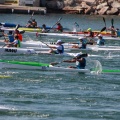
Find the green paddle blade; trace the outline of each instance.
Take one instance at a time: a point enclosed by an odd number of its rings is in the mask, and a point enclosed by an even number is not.
[[[36,62],[32,62],[22,61],[18,61],[4,60],[0,60],[0,62],[8,63],[13,64],[27,65],[32,66],[42,66],[40,67],[44,66],[49,67],[49,64]]]

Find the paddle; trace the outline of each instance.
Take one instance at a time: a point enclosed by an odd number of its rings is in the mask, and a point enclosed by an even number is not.
[[[43,42],[44,41],[39,41],[41,42],[47,46],[53,51],[53,50],[48,44]]]
[[[58,22],[59,23],[62,18],[61,16],[56,23],[46,32],[49,32],[53,27],[54,29],[55,24],[56,26]]]
[[[64,61],[56,62],[49,63],[54,66],[54,65],[61,64],[63,62],[65,62],[65,59]],[[88,56],[87,52],[86,54],[81,54],[78,56],[83,57],[87,57]],[[75,58],[75,57],[74,56],[74,58]]]
[[[79,24],[76,22],[74,22],[74,25],[78,28],[79,28]]]
[[[106,21],[104,17],[103,18],[103,20],[106,28]],[[107,28],[106,31],[107,33]]]
[[[102,32],[107,29],[105,28],[107,27],[103,27],[100,32],[95,36],[97,36]]]
[[[30,18],[32,21],[33,14],[34,16],[34,11],[33,11],[31,16]]]
[[[112,27],[114,23],[114,19],[112,17],[111,22]]]
[[[104,17],[103,18],[103,20],[106,28],[106,21]]]

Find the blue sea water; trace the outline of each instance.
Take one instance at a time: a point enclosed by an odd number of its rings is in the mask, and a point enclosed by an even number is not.
[[[0,79],[0,120],[119,120],[120,118],[120,74],[100,74],[96,75],[75,73],[48,71],[27,70],[11,69],[0,69],[0,75],[8,75],[8,78],[2,77]],[[114,18],[114,27],[120,28],[119,20],[120,21],[119,16],[90,16],[85,15],[55,14],[48,14],[46,15],[35,15],[33,16],[37,21],[40,26],[45,23],[48,27],[54,25],[59,18],[62,17],[61,24],[66,28],[73,29],[74,22],[77,22],[82,30],[86,29],[90,27],[94,30],[101,30],[105,25],[103,19],[105,17],[107,27],[111,26],[111,19]],[[61,61],[64,59],[71,59],[66,57],[61,57],[46,55],[18,55],[20,56],[1,55],[0,59],[21,60],[26,61],[35,61],[49,63],[55,61]],[[0,14],[0,22],[8,22],[18,24],[25,25],[29,19],[30,19],[31,15],[17,14]],[[91,60],[99,60],[102,65],[103,69],[120,69],[119,63],[120,59],[119,57],[115,58],[101,58],[91,58]],[[35,34],[29,34],[25,33],[23,36],[25,41],[31,39],[37,41],[41,40],[46,41],[55,41],[59,38],[51,38],[47,37],[43,38],[36,38]],[[120,45],[120,41],[106,41],[106,44],[113,45]],[[107,54],[110,52],[101,52],[96,54]],[[62,40],[71,41],[75,39],[64,39]],[[116,54],[111,52],[112,55]],[[119,55],[119,50],[117,54]]]

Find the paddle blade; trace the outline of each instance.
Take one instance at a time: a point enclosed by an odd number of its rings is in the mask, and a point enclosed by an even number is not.
[[[114,19],[112,17],[111,22],[112,27],[114,23]]]
[[[105,24],[105,28],[106,26],[106,21],[104,17],[103,16],[103,20]]]
[[[19,23],[18,26],[17,24],[15,30],[16,30],[20,27]]]
[[[106,27],[105,27],[103,28],[102,28],[100,32],[104,32],[102,31],[106,30]]]

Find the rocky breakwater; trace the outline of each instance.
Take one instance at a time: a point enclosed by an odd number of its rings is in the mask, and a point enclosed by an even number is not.
[[[46,6],[48,10],[49,13],[49,11],[52,12],[59,12],[71,14],[81,14],[94,15],[92,14],[97,15],[120,15],[120,0],[47,0],[46,2]]]

